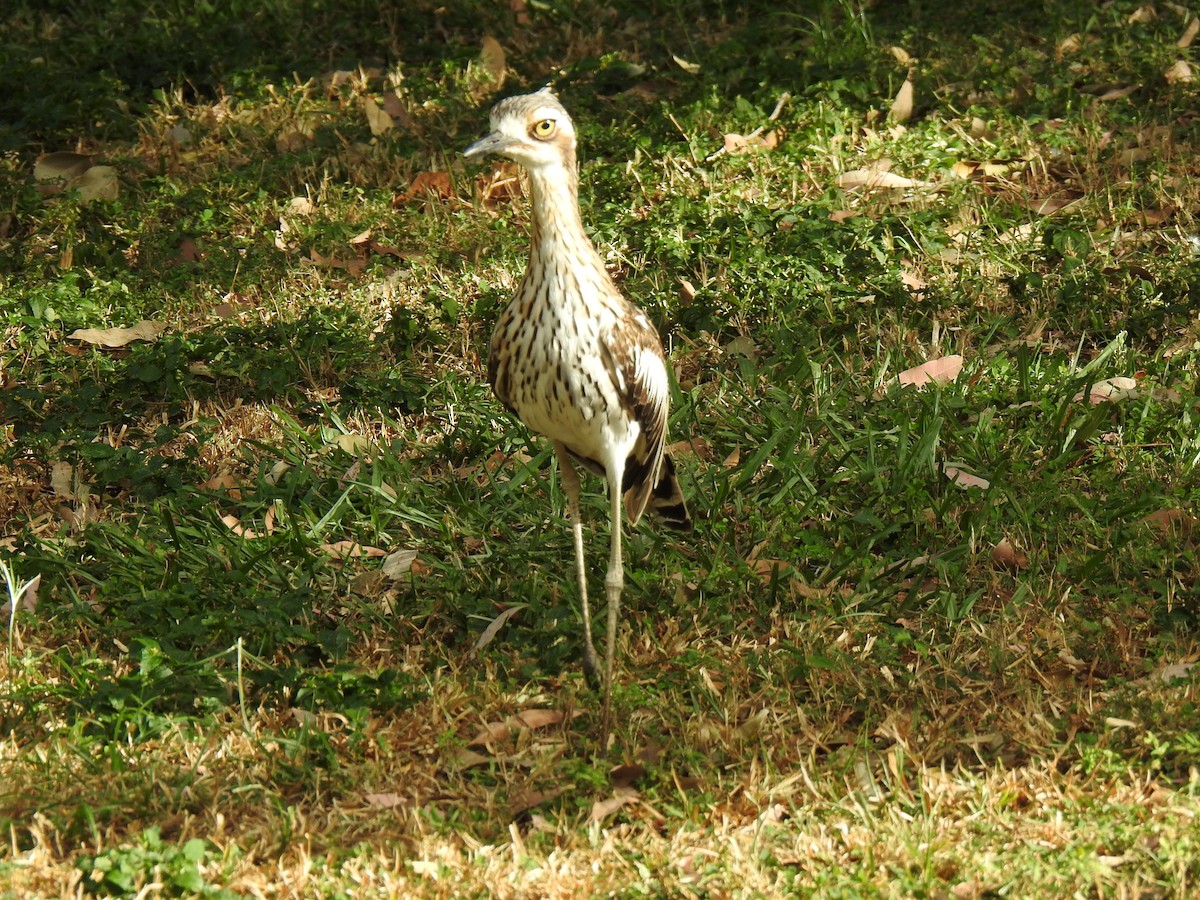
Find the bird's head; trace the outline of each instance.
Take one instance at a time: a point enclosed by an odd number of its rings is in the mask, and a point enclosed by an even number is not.
[[[506,157],[533,171],[562,167],[570,171],[574,170],[576,138],[572,120],[556,96],[547,87],[533,93],[506,98],[497,103],[490,112],[491,133],[472,144],[462,152],[465,158],[476,159],[493,154]]]

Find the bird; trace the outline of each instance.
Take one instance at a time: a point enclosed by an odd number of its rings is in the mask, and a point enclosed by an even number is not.
[[[577,467],[607,479],[610,504],[610,553],[604,581],[607,607],[601,747],[606,747],[610,730],[615,643],[624,578],[622,554],[622,512],[635,525],[648,509],[667,525],[681,531],[691,531],[692,523],[671,456],[665,451],[669,405],[669,371],[660,336],[647,315],[620,292],[584,227],[578,201],[577,139],[573,120],[550,87],[500,100],[489,113],[490,133],[462,151],[469,161],[495,154],[518,163],[528,173],[531,209],[531,246],[526,271],[513,297],[498,318],[490,342],[488,380],[500,402],[534,432],[548,438],[554,449],[571,520],[584,635],[583,666],[586,677],[596,682],[599,664],[592,635],[580,503],[581,483]]]

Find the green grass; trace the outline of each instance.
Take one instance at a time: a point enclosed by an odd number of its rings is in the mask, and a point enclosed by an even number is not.
[[[41,584],[9,620],[0,671],[0,895],[198,895],[805,896],[1191,896],[1200,880],[1194,822],[1200,803],[1196,543],[1200,429],[1195,82],[1166,80],[1188,22],[1173,8],[1115,4],[810,3],[795,11],[700,2],[645,4],[256,4],[225,0],[205,5],[20,5],[0,26],[0,551],[12,592],[38,575]],[[501,410],[483,380],[488,335],[524,270],[529,210],[511,169],[463,165],[457,153],[483,132],[491,100],[551,80],[578,122],[584,219],[622,286],[659,324],[677,377],[670,436],[698,526],[686,539],[645,526],[630,532],[613,744],[597,748],[598,698],[584,683],[571,543],[551,452]],[[63,149],[101,158],[118,172],[119,196],[90,202],[34,181],[35,160]],[[76,329],[128,326],[146,318],[166,326],[159,339],[106,350],[69,338]],[[922,390],[896,384],[900,372],[950,353],[965,358],[957,380]],[[593,584],[600,585],[607,507],[595,482],[585,500]],[[845,172],[882,166],[927,186],[872,190],[838,185]],[[507,81],[496,93],[477,59],[485,34],[506,48]],[[777,132],[773,150],[724,153],[724,135]],[[914,82],[914,116],[898,124],[887,113],[906,76]],[[522,712],[537,724],[489,742],[476,737]],[[1135,394],[1089,403],[1110,378],[1135,378]],[[376,136],[362,108],[383,103],[397,124]],[[987,487],[956,485],[946,466],[986,479]],[[481,648],[488,624],[521,606]],[[1079,198],[1048,216],[1040,203]]]

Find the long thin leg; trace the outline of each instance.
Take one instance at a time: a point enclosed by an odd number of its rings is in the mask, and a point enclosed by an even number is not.
[[[573,533],[576,560],[577,576],[581,605],[585,640],[583,656],[583,666],[586,677],[594,684],[599,677],[599,664],[593,641],[584,555],[580,501],[581,486],[579,478],[569,454],[564,445],[555,442],[554,446],[559,464],[561,481],[568,500],[569,510]]]
[[[620,605],[620,598],[623,586],[622,537],[623,524],[621,487],[624,472],[609,473],[611,540],[609,565],[605,581],[607,604],[607,630],[605,652],[605,672],[601,742],[602,751],[607,749],[611,718],[611,704],[616,636]]]

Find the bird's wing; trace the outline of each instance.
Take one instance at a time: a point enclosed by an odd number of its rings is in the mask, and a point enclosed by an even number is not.
[[[630,521],[636,523],[646,508],[659,477],[666,435],[669,404],[669,379],[660,339],[654,327],[643,312],[631,306],[600,337],[609,370],[624,406],[640,427],[639,440],[627,459],[623,480],[626,509]]]

